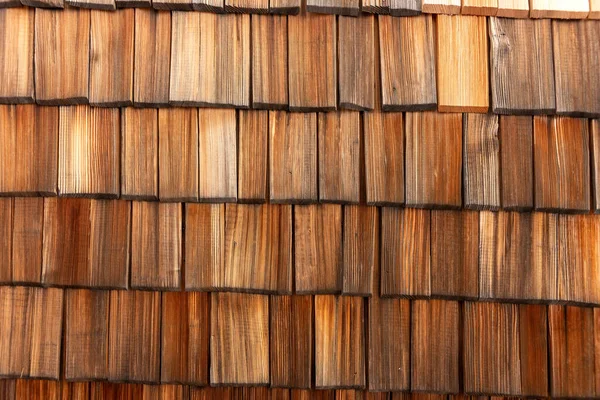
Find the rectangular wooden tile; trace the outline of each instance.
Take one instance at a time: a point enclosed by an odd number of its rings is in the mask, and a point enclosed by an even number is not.
[[[422,13],[441,14],[460,14],[461,8],[461,0],[422,0]]]
[[[29,105],[1,105],[0,110],[0,180],[0,193],[15,195],[42,195],[51,196],[57,194],[58,136],[59,127],[58,116],[58,108]]]
[[[300,12],[301,4],[301,0],[270,0],[270,13],[275,14],[284,14],[295,15]]]
[[[196,101],[201,105],[214,105],[247,108],[250,104],[250,16],[246,14],[233,14],[223,15],[208,13],[200,13],[200,23],[199,86],[199,97]]]
[[[497,17],[522,18],[529,18],[529,0],[498,0],[498,4]]]
[[[422,0],[389,0],[389,9],[391,16],[416,16],[421,14],[422,6]]]
[[[259,14],[264,14],[268,13],[269,9],[269,0],[225,0],[225,9],[227,12]]]
[[[117,198],[119,194],[120,183],[119,178],[120,116],[119,109],[107,109],[85,106],[60,107],[59,142],[58,190],[61,195],[88,196],[106,198]]]
[[[25,198],[14,198],[12,212],[12,223],[8,224],[4,223],[9,230],[12,227],[11,239],[12,243],[12,253],[8,251],[2,251],[8,256],[12,256],[11,279],[14,283],[36,284],[40,283],[42,262],[43,220],[44,199],[37,197]],[[3,237],[8,238],[7,233]],[[8,265],[5,261],[2,265]]]
[[[359,203],[360,199],[360,184],[361,178],[360,163],[361,149],[360,126],[360,113],[351,111],[341,111],[329,113],[319,113],[318,118],[319,170],[319,197],[321,202]]]
[[[30,327],[31,321],[27,316],[29,311],[28,306],[31,297],[30,293],[32,289],[27,287],[22,287],[2,286],[0,289],[0,318],[0,349],[4,357],[0,358],[0,374],[4,377],[16,377],[29,376],[30,364],[30,348],[31,344]]]
[[[464,391],[469,394],[489,393],[507,395],[521,395],[521,375],[519,329],[519,310],[517,305],[511,304],[472,302],[464,302],[464,365],[465,369],[464,380]]]
[[[431,288],[430,227],[430,210],[404,209],[387,207],[382,209],[381,238],[381,296],[415,297],[430,296]]]
[[[585,18],[588,16],[590,9],[590,4],[588,0],[574,0],[567,2],[557,0],[530,0],[530,18],[547,18],[570,19],[578,19]]]
[[[322,15],[305,12],[298,16],[292,16],[288,18],[288,29],[289,107],[291,111],[328,111],[335,110],[337,105],[337,66],[336,59],[337,51],[336,28],[336,17],[331,15]]]
[[[78,8],[67,8],[63,10],[35,9],[35,80],[36,100],[38,104],[62,105],[88,103],[88,75],[90,59],[90,10]]]
[[[365,296],[373,295],[375,286],[374,270],[379,268],[379,243],[380,239],[379,218],[379,212],[377,207],[350,205],[352,206],[344,206],[343,242],[342,246],[343,250],[342,294]]]
[[[459,311],[460,304],[456,301],[434,300],[417,300],[412,303],[411,335],[412,339],[411,356],[411,390],[416,391],[451,393],[459,392],[459,346],[460,339],[459,322],[460,318]]]
[[[390,0],[362,0],[361,5],[361,11],[368,13],[379,14],[389,14],[390,11],[389,6]]]
[[[132,202],[131,264],[131,288],[178,290],[180,287],[182,258],[182,209],[180,203]]]
[[[464,208],[496,210],[500,208],[500,149],[498,137],[498,117],[490,114],[470,114],[464,114],[463,120],[464,138],[464,146],[463,150],[464,158]]]
[[[462,161],[462,135],[463,123],[461,114],[444,114],[433,112],[426,112],[422,113],[406,113],[406,204],[410,206],[423,207],[429,207],[460,208],[462,203],[461,189]]]
[[[30,103],[34,101],[34,27],[34,10],[30,8],[9,8],[0,10],[0,79],[3,83],[0,87],[0,103]]]
[[[404,122],[402,113],[384,113],[376,111],[363,113],[363,128],[364,136],[366,203],[377,205],[399,205],[404,203],[405,195],[404,179],[405,175],[404,160]]]
[[[596,395],[594,370],[595,364],[594,333],[594,310],[591,308],[552,305],[548,306],[548,318],[550,365],[550,394],[554,397],[592,397]]]
[[[197,104],[200,96],[200,48],[199,44],[200,36],[200,14],[175,11],[171,15],[171,45],[170,68],[169,93],[169,100],[172,104],[181,105],[192,105]],[[155,59],[159,62],[163,60],[163,57]],[[153,31],[149,34],[154,35]]]
[[[160,378],[160,331],[161,309],[161,296],[160,292],[138,291],[110,291],[108,357],[108,376],[111,381],[124,381],[158,383]]]
[[[198,198],[199,172],[198,149],[199,144],[198,121],[198,110],[194,108],[173,108],[169,109],[159,109],[158,114],[159,144],[159,198],[163,201],[193,201]]]
[[[215,282],[220,282],[225,261],[225,204],[195,204],[187,203],[185,211],[185,279],[186,290],[216,290]]]
[[[359,0],[306,0],[306,11],[313,13],[334,14],[354,16],[358,16],[360,12]]]
[[[589,150],[589,133],[587,120],[562,117],[534,117],[534,136],[533,140],[534,150],[535,192],[535,206],[536,210],[583,212],[590,210],[590,179]]]
[[[536,396],[545,397],[549,395],[548,376],[548,340],[547,307],[544,305],[519,305],[519,326],[520,348],[521,378],[521,394],[525,396]]]
[[[462,0],[461,14],[466,15],[473,15],[494,16],[497,14],[498,8],[498,0]]]
[[[270,309],[270,363],[271,387],[310,388],[313,358],[313,296],[306,296],[295,295],[291,296],[271,296]]]
[[[443,112],[474,112],[485,113],[489,109],[488,46],[486,17],[477,16],[453,16],[439,15],[437,19],[437,71],[438,111]]]
[[[29,378],[58,379],[60,372],[61,346],[63,310],[63,291],[59,289],[43,288],[31,288],[26,317],[30,321],[26,322],[26,331],[30,339],[27,343],[30,360]],[[13,334],[20,335],[19,331],[13,331]]]
[[[591,134],[590,132],[591,150],[591,162],[593,206],[593,210],[596,214],[600,212],[600,119],[595,119],[590,121],[590,126]]]
[[[479,294],[479,213],[472,211],[435,210],[431,212],[431,295],[465,299],[477,299]]]
[[[264,385],[269,383],[269,296],[262,295],[231,293],[211,293],[211,364],[210,379],[211,385]]]
[[[358,18],[342,17],[338,18],[339,48],[339,96],[340,108],[364,110],[373,110],[375,103],[375,70],[376,66],[375,51],[376,42],[375,29],[375,16],[362,16]]]
[[[366,384],[365,363],[364,307],[362,298],[351,296],[317,295],[315,299],[315,388],[364,388]]]
[[[551,20],[516,19],[510,18],[490,18],[489,22],[490,42],[490,58],[492,107],[493,113],[504,114],[552,114],[556,108],[554,78],[554,65],[552,49],[552,41]]]
[[[237,177],[237,194],[239,202],[261,203],[266,201],[267,195],[268,136],[269,123],[267,111],[249,110],[240,110],[238,113],[238,155],[237,160],[238,164]]]
[[[555,214],[503,212],[497,213],[481,212],[480,220],[480,298],[485,299],[520,301],[557,301],[558,272],[557,268],[558,252],[557,248],[558,218]]]
[[[502,209],[523,211],[532,209],[534,204],[534,186],[533,181],[534,177],[533,162],[533,119],[529,116],[499,116],[499,135],[501,164],[500,168],[501,174]]]
[[[556,113],[579,116],[600,116],[600,83],[597,78],[597,72],[600,67],[600,41],[596,40],[600,35],[600,21],[552,21],[552,35],[556,92]],[[563,3],[575,5],[578,1]]]
[[[304,203],[316,201],[318,197],[317,180],[317,114],[290,113],[279,111],[270,111],[269,116],[269,147],[270,201],[280,203]]]
[[[61,385],[59,381],[36,380],[20,379],[16,380],[15,395],[17,399],[38,397],[50,400],[59,400],[61,395]]]
[[[287,16],[269,16],[253,15],[251,19],[252,31],[252,108],[285,109],[288,104],[288,61]]]
[[[126,199],[153,200],[158,199],[158,111],[154,109],[141,109],[132,107],[122,108],[121,119],[121,133],[122,137],[121,154],[121,197]]]
[[[113,12],[91,10],[90,51],[92,55],[90,61],[89,103],[97,106],[116,107],[125,106],[132,104],[134,61],[134,9],[123,9]]]
[[[108,375],[108,367],[107,358],[108,354],[109,306],[110,292],[102,290],[68,289],[65,295],[65,356],[64,361],[65,380],[91,380],[106,379]]]
[[[166,105],[169,101],[169,80],[171,52],[171,12],[157,12],[147,9],[135,9],[134,63],[133,84],[133,103],[139,106],[152,107]]]
[[[294,237],[295,287],[296,293],[340,293],[342,286],[342,206],[330,204],[320,204],[318,205],[294,206]]]
[[[194,292],[173,292],[162,294],[161,331],[161,382],[178,383],[200,385],[208,384],[209,366],[210,307],[209,300],[209,294]]]
[[[432,15],[425,15],[413,18],[395,18],[388,16],[379,16],[379,34],[381,71],[382,105],[384,111],[415,111],[435,109],[437,104],[436,83],[436,70],[434,40],[434,24]]]
[[[200,109],[198,113],[199,174],[199,201],[220,202],[237,202],[237,124],[236,111],[232,109]]]
[[[582,303],[600,304],[600,215],[559,215],[558,220],[558,295],[560,300]]]
[[[290,205],[228,205],[226,209],[225,232],[225,261],[224,268],[220,274],[221,279],[213,275],[213,283],[209,286],[225,290],[229,289],[253,292],[278,293],[292,293],[292,210]]]

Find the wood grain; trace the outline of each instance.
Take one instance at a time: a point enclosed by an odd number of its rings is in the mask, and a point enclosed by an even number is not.
[[[529,0],[498,0],[498,4],[497,17],[520,18],[529,18]]]
[[[185,241],[184,245],[185,251],[185,287],[189,290],[215,290],[215,282],[220,282],[225,261],[225,204],[195,204],[187,203],[185,211]]]
[[[224,0],[192,0],[192,5],[194,10],[198,11],[213,12],[224,12]]]
[[[74,290],[70,289],[65,291],[65,356],[64,360],[65,380],[89,380],[106,379],[108,375],[108,365],[107,361],[108,351],[108,338],[109,306],[110,292],[102,290],[98,291],[82,289]]]
[[[552,33],[550,20],[540,20],[501,18],[490,18],[489,22],[492,108],[494,113],[505,114],[552,114],[556,108],[554,78],[554,69],[551,37]]]
[[[5,377],[10,377],[29,376],[30,366],[31,328],[31,320],[27,318],[30,299],[31,288],[23,287],[2,286],[0,289],[0,318],[0,349],[5,356],[0,359],[0,374]]]
[[[558,295],[560,300],[582,303],[600,304],[600,215],[559,215],[558,220]]]
[[[61,195],[81,196],[107,198],[117,198],[119,194],[120,182],[119,178],[120,116],[119,109],[107,109],[85,106],[60,107],[58,178],[58,190]]]
[[[142,109],[127,107],[121,111],[121,133],[122,137],[121,156],[121,197],[125,199],[150,200],[158,200],[158,150],[159,146],[158,129],[158,112],[154,109]]]
[[[429,14],[413,18],[395,18],[388,16],[379,16],[379,33],[381,72],[382,100],[382,107],[384,111],[415,111],[435,109],[437,103],[436,84],[436,76],[433,17]]]
[[[549,348],[550,358],[550,394],[554,397],[590,397],[595,396],[594,367],[595,362],[594,349],[594,310],[590,308],[550,305],[548,311]]]
[[[313,296],[270,296],[270,365],[271,387],[280,387],[310,388],[313,359]]]
[[[553,211],[585,212],[590,210],[590,196],[589,129],[587,120],[562,117],[535,117],[533,143],[534,147],[535,195],[535,206],[536,210]]]
[[[133,85],[133,101],[136,106],[150,107],[163,106],[169,103],[169,97],[171,50],[171,12],[157,12],[145,9],[135,9],[135,16],[134,62]]]
[[[0,112],[0,170],[0,193],[15,195],[43,195],[52,196],[57,194],[58,136],[59,125],[58,118],[58,107],[42,107],[31,105],[0,105]]]
[[[360,112],[342,111],[333,113],[319,113],[318,120],[319,170],[319,198],[321,202],[359,203],[360,199],[360,167],[361,163]]]
[[[296,293],[303,294],[330,293],[339,293],[342,288],[342,264],[343,260],[342,247],[342,207],[338,205],[328,204],[317,205],[295,206],[294,211],[294,237],[295,287]]]
[[[228,205],[226,209],[225,232],[225,262],[220,279],[214,279],[212,286],[219,289],[269,293],[292,293],[292,206],[286,205]]]
[[[341,15],[358,16],[360,12],[360,7],[359,0],[306,0],[306,11],[313,13],[338,14]]]
[[[430,296],[431,288],[430,227],[430,210],[406,209],[386,207],[381,210],[382,219],[381,232],[381,296],[417,297]]]
[[[462,0],[461,14],[466,15],[473,15],[494,16],[497,14],[498,8],[498,0]]]
[[[441,14],[460,14],[461,8],[461,0],[422,0],[422,13]]]
[[[591,150],[590,156],[592,179],[593,210],[596,214],[600,212],[600,120],[596,119],[594,120],[590,120],[590,126],[591,134],[590,132]]]
[[[336,26],[336,17],[331,15],[322,15],[305,12],[301,15],[288,17],[288,57],[289,107],[291,111],[309,112],[314,111],[331,111],[336,109],[337,103],[337,65],[336,61],[337,49]]]
[[[390,10],[389,8],[390,0],[362,0],[361,5],[361,9],[363,12],[377,14],[389,14]]]
[[[171,15],[171,23],[172,27],[171,34],[170,77],[169,90],[169,100],[171,104],[178,105],[197,105],[200,95],[200,48],[199,44],[200,36],[200,13],[192,13],[173,11]]]
[[[453,393],[459,392],[459,343],[460,339],[459,324],[460,317],[459,312],[459,303],[455,301],[435,300],[417,300],[412,303],[411,335],[412,339],[411,352],[411,390],[418,391]]]
[[[181,205],[177,203],[133,202],[132,209],[131,258],[131,288],[178,290],[181,284],[182,248],[182,212]]]
[[[572,19],[585,18],[588,16],[590,9],[590,3],[586,0],[575,0],[566,2],[555,0],[530,0],[530,18],[551,18]]]
[[[68,8],[61,10],[35,9],[35,80],[36,100],[38,104],[53,105],[62,105],[88,103],[88,91],[90,55],[90,10],[76,8]]]
[[[270,0],[270,13],[275,14],[284,14],[295,15],[299,13],[301,6],[301,0]]]
[[[269,148],[270,200],[275,203],[303,203],[316,201],[318,197],[317,178],[317,114],[290,113],[278,111],[269,111]]]
[[[521,395],[528,396],[549,396],[548,375],[548,340],[547,307],[543,305],[519,305],[519,325],[520,347],[521,379]]]
[[[153,8],[157,10],[172,10],[191,11],[193,8],[193,0],[153,0],[152,3]]]
[[[462,131],[463,127],[462,114],[446,114],[430,112],[422,113],[406,113],[406,204],[411,206],[426,207],[460,208],[462,201],[461,191],[462,159]]]
[[[15,397],[16,399],[37,397],[52,400],[59,400],[61,393],[61,385],[59,381],[36,380],[18,379],[20,380],[16,380],[15,391]]]
[[[422,8],[422,0],[390,0],[389,8],[391,16],[415,16],[421,14]]]
[[[139,291],[111,291],[110,295],[109,318],[108,363],[108,379],[115,381],[145,382],[158,383],[160,376],[160,332],[161,310],[161,296],[159,292]]]
[[[366,384],[365,365],[364,307],[362,298],[349,296],[317,295],[315,299],[315,388],[364,388]]]
[[[65,0],[65,3],[69,6],[83,8],[87,8],[99,10],[112,11],[116,11],[116,4],[115,0]]]
[[[521,377],[519,323],[519,310],[517,305],[512,304],[464,302],[464,365],[465,369],[464,380],[464,389],[466,393],[489,393],[507,395],[521,395]]]
[[[194,108],[173,108],[169,109],[159,109],[158,114],[159,144],[159,198],[163,201],[193,201],[198,198],[199,176],[199,155],[198,110]]]
[[[376,111],[363,113],[363,128],[364,136],[366,203],[376,205],[399,205],[404,203],[405,195],[404,180],[405,176],[404,159],[404,122],[402,113],[384,113]]]
[[[288,104],[288,62],[287,16],[269,16],[253,15],[251,19],[252,31],[252,108],[284,109]]]
[[[268,115],[268,111],[250,110],[240,110],[238,113],[238,151],[237,160],[238,164],[237,177],[237,194],[239,202],[260,203],[266,201],[267,195],[268,167],[268,132],[269,128]]]
[[[475,299],[479,297],[479,213],[471,211],[434,210],[431,213],[431,295],[464,299]]]
[[[237,202],[237,124],[236,111],[232,109],[200,109],[198,113],[199,175],[199,197],[200,201],[219,202]]]
[[[558,255],[557,216],[552,214],[504,212],[497,213],[483,212],[480,215],[480,298],[487,299],[518,301],[552,301],[557,300],[558,271],[557,266]]]
[[[506,210],[526,211],[532,209],[534,204],[534,195],[533,144],[533,119],[529,116],[499,116],[499,136],[501,163],[500,169],[501,175],[502,208]]]
[[[211,362],[210,379],[211,385],[264,385],[269,383],[269,296],[260,295],[233,293],[211,293]]]
[[[476,114],[468,113],[463,116],[464,142],[463,143],[464,167],[464,204],[466,208],[496,210],[500,208],[500,149],[498,137],[498,117],[490,114]]]
[[[375,54],[376,39],[375,32],[375,16],[362,16],[358,18],[338,17],[339,69],[339,96],[340,108],[364,110],[373,110],[375,101],[375,65],[376,61]]]
[[[379,249],[380,233],[379,212],[377,207],[352,205],[344,207],[343,240],[343,252],[342,294],[365,296],[373,295],[375,287],[374,269],[379,269]]]
[[[554,21],[552,25],[554,64],[556,91],[556,113],[580,116],[600,116],[600,83],[597,78],[596,72],[600,63],[600,42],[596,39],[600,34],[600,24],[596,21]],[[565,4],[575,5],[578,1],[573,1]]]
[[[41,278],[43,239],[43,213],[44,202],[43,198],[35,197],[31,198],[14,198],[12,208],[12,223],[8,223],[4,222],[4,226],[9,229],[12,227],[11,239],[12,243],[12,253],[4,249],[3,253],[7,256],[12,256],[12,265],[10,269],[4,267],[3,271],[10,271],[12,283],[36,284],[41,283]],[[7,233],[3,237],[8,238]],[[5,261],[3,265],[8,265]]]
[[[0,79],[3,83],[0,87],[0,103],[29,103],[34,101],[34,26],[34,10],[29,8],[9,8],[0,10]],[[20,5],[19,1],[15,2]]]
[[[225,10],[228,12],[243,13],[260,14],[264,14],[268,13],[269,9],[269,0],[225,0]]]
[[[60,9],[64,8],[64,0],[24,0],[20,2],[24,6],[32,7],[47,8],[60,8]]]
[[[0,262],[4,267],[0,269],[0,283],[8,283],[12,281],[12,257],[13,225],[14,203],[13,198],[0,198],[0,233],[5,240],[0,241]]]
[[[210,311],[209,294],[193,292],[166,292],[162,294],[161,331],[161,382],[178,383],[200,385],[208,385],[209,366],[208,359],[209,355]]]
[[[438,111],[443,112],[475,112],[484,113],[488,111],[489,105],[488,48],[486,18],[479,16],[461,16],[461,17],[441,15],[437,17],[437,65]]]

